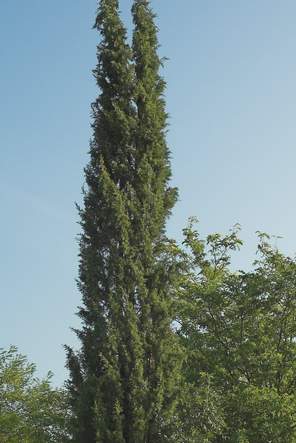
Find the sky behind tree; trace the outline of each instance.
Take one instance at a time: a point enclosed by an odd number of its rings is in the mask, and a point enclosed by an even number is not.
[[[295,58],[296,33],[294,22],[296,3],[291,0],[280,2],[273,0],[202,0],[154,0],[152,4],[158,16],[160,54],[169,58],[163,72],[168,84],[166,97],[170,123],[168,139],[172,154],[173,184],[179,187],[180,197],[168,226],[168,233],[181,241],[181,232],[189,216],[196,215],[200,220],[200,232],[225,231],[237,222],[242,225],[242,236],[246,244],[241,252],[234,257],[234,266],[248,268],[254,258],[256,229],[285,237],[274,241],[285,252],[292,255],[296,252],[296,237],[294,231],[296,212],[294,201],[296,150],[296,126],[294,122],[296,113]],[[55,382],[61,384],[65,376],[65,356],[62,344],[75,344],[75,338],[69,327],[79,325],[74,313],[81,299],[76,287],[78,245],[75,239],[79,231],[74,201],[81,201],[81,189],[90,136],[90,104],[98,94],[91,72],[96,63],[96,46],[99,36],[92,28],[96,7],[96,0],[53,0],[47,3],[36,0],[5,2],[1,5],[0,48],[1,57],[0,90],[1,169],[0,190],[2,215],[0,225],[2,242],[0,279],[1,303],[0,318],[1,348],[13,343],[37,364],[41,375],[50,369],[56,373]],[[130,0],[121,0],[122,17],[130,30]]]

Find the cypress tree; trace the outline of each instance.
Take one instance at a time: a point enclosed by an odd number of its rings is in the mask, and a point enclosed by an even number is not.
[[[135,29],[132,49],[127,45],[125,29],[120,19],[118,0],[101,0],[94,27],[101,33],[101,41],[98,47],[98,63],[94,73],[100,92],[98,99],[93,103],[93,136],[90,146],[90,160],[85,170],[84,206],[79,210],[82,229],[80,241],[79,289],[82,295],[82,305],[77,312],[82,321],[82,329],[75,331],[81,342],[81,350],[75,353],[71,348],[67,348],[67,362],[70,372],[68,384],[73,412],[73,439],[78,443],[152,443],[168,441],[176,397],[176,383],[179,355],[171,325],[175,282],[177,277],[169,242],[164,235],[166,219],[176,199],[176,190],[169,187],[170,171],[169,152],[165,142],[166,116],[163,95],[165,84],[158,73],[161,62],[157,55],[157,31],[148,1],[135,1],[133,8]]]
[[[139,234],[138,245],[142,244],[140,260],[146,288],[141,292],[141,321],[145,354],[144,365],[144,372],[149,388],[146,415],[146,442],[158,442],[171,441],[170,433],[176,399],[180,355],[176,341],[171,329],[172,315],[173,291],[178,277],[175,266],[171,261],[168,268],[163,253],[170,253],[167,248],[168,242],[164,235],[166,221],[177,199],[177,189],[169,187],[169,181],[171,176],[170,155],[166,142],[167,114],[165,110],[164,92],[166,83],[159,73],[162,63],[157,53],[158,47],[157,28],[155,24],[155,16],[148,0],[135,0],[132,9],[134,26],[133,41],[133,56],[135,68],[136,84],[135,100],[137,112],[137,125],[135,139],[137,160],[137,174],[135,187],[138,198],[138,220],[139,224],[135,230]]]

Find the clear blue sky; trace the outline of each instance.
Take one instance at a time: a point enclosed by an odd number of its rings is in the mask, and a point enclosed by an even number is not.
[[[169,232],[178,239],[189,215],[200,217],[202,234],[226,230],[238,221],[243,227],[242,236],[247,245],[235,260],[235,265],[248,267],[253,260],[256,229],[285,236],[278,244],[286,253],[293,254],[296,250],[295,220],[296,110],[296,32],[295,28],[296,2],[292,0],[183,0],[153,0],[153,5],[157,13],[160,30],[161,55],[169,57],[164,73],[168,83],[167,106],[170,116],[170,130],[168,138],[172,153],[174,180],[180,191],[180,200],[169,223]],[[0,221],[1,245],[0,289],[1,293],[0,326],[0,348],[15,344],[37,364],[41,375],[51,368],[55,373],[55,383],[61,383],[65,377],[63,343],[76,343],[70,327],[79,325],[74,313],[80,300],[75,281],[77,274],[77,246],[75,238],[79,231],[74,201],[81,200],[82,170],[87,160],[88,142],[90,135],[90,103],[97,93],[91,73],[96,61],[96,47],[98,36],[92,27],[97,0],[1,1],[0,28],[0,52],[1,56],[0,93],[1,172],[0,181],[1,215]],[[121,0],[121,7],[126,24],[130,27],[129,11],[132,0]]]

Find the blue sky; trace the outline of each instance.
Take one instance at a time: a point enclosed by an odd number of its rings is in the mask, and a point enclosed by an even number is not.
[[[241,223],[245,248],[233,259],[236,267],[249,267],[254,257],[255,231],[260,230],[285,237],[277,243],[287,254],[296,252],[295,219],[296,109],[295,0],[259,0],[155,0],[151,3],[157,13],[160,30],[161,55],[169,57],[164,73],[167,83],[167,108],[170,115],[169,143],[172,153],[173,181],[179,187],[180,198],[168,226],[169,233],[179,239],[189,216],[198,215],[202,235],[214,231],[226,231],[236,222]],[[90,135],[90,103],[98,95],[91,72],[96,62],[97,33],[92,28],[97,0],[52,0],[48,3],[37,0],[1,2],[0,27],[1,70],[0,75],[0,119],[1,147],[0,151],[1,245],[0,289],[1,297],[0,324],[0,348],[15,344],[36,363],[42,376],[50,369],[55,373],[55,382],[61,384],[65,376],[63,343],[76,344],[70,327],[79,325],[74,313],[81,297],[76,290],[78,217],[74,205],[80,198]],[[121,7],[126,24],[130,28],[130,0],[121,0]]]

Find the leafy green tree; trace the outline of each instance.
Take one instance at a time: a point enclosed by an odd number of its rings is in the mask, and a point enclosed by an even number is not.
[[[98,49],[98,64],[94,72],[101,93],[93,105],[93,136],[90,149],[90,160],[85,172],[84,206],[80,211],[82,231],[80,242],[79,288],[82,295],[82,305],[79,311],[83,329],[76,331],[82,344],[78,354],[68,347],[68,366],[70,370],[69,389],[73,413],[73,434],[75,442],[94,443],[153,443],[169,441],[174,429],[174,413],[178,396],[178,383],[181,354],[176,336],[172,328],[176,290],[179,283],[179,268],[178,248],[164,236],[166,222],[177,196],[176,190],[169,186],[170,172],[169,152],[165,141],[166,123],[165,105],[163,95],[165,84],[158,72],[161,64],[157,54],[157,37],[153,14],[147,1],[134,1],[133,16],[135,27],[132,49],[126,42],[126,32],[119,16],[117,0],[101,0],[95,26],[102,36]]]
[[[223,432],[225,425],[223,405],[219,391],[212,384],[211,376],[201,373],[198,385],[190,381],[183,380],[181,400],[178,406],[176,417],[177,424],[175,433],[172,440],[175,443],[212,443],[215,436]]]
[[[69,441],[68,436],[67,427],[69,411],[66,393],[60,389],[55,389],[51,387],[51,373],[45,379],[39,380],[35,375],[36,370],[35,365],[28,362],[26,357],[18,353],[14,346],[7,350],[1,350],[0,356],[0,443],[60,443]]]
[[[185,231],[185,243],[191,250],[192,275],[184,292],[183,303],[180,318],[180,336],[187,349],[188,360],[185,369],[187,381],[199,387],[204,372],[210,375],[213,387],[220,393],[226,426],[224,431],[216,434],[212,441],[218,443],[226,441],[252,443],[291,443],[296,441],[296,393],[295,389],[296,371],[295,361],[296,353],[296,262],[270,246],[267,234],[259,234],[258,257],[254,265],[254,269],[248,272],[233,272],[230,267],[231,252],[239,247],[241,243],[235,230],[224,237],[218,234],[210,235],[205,241],[201,240],[192,223]]]

